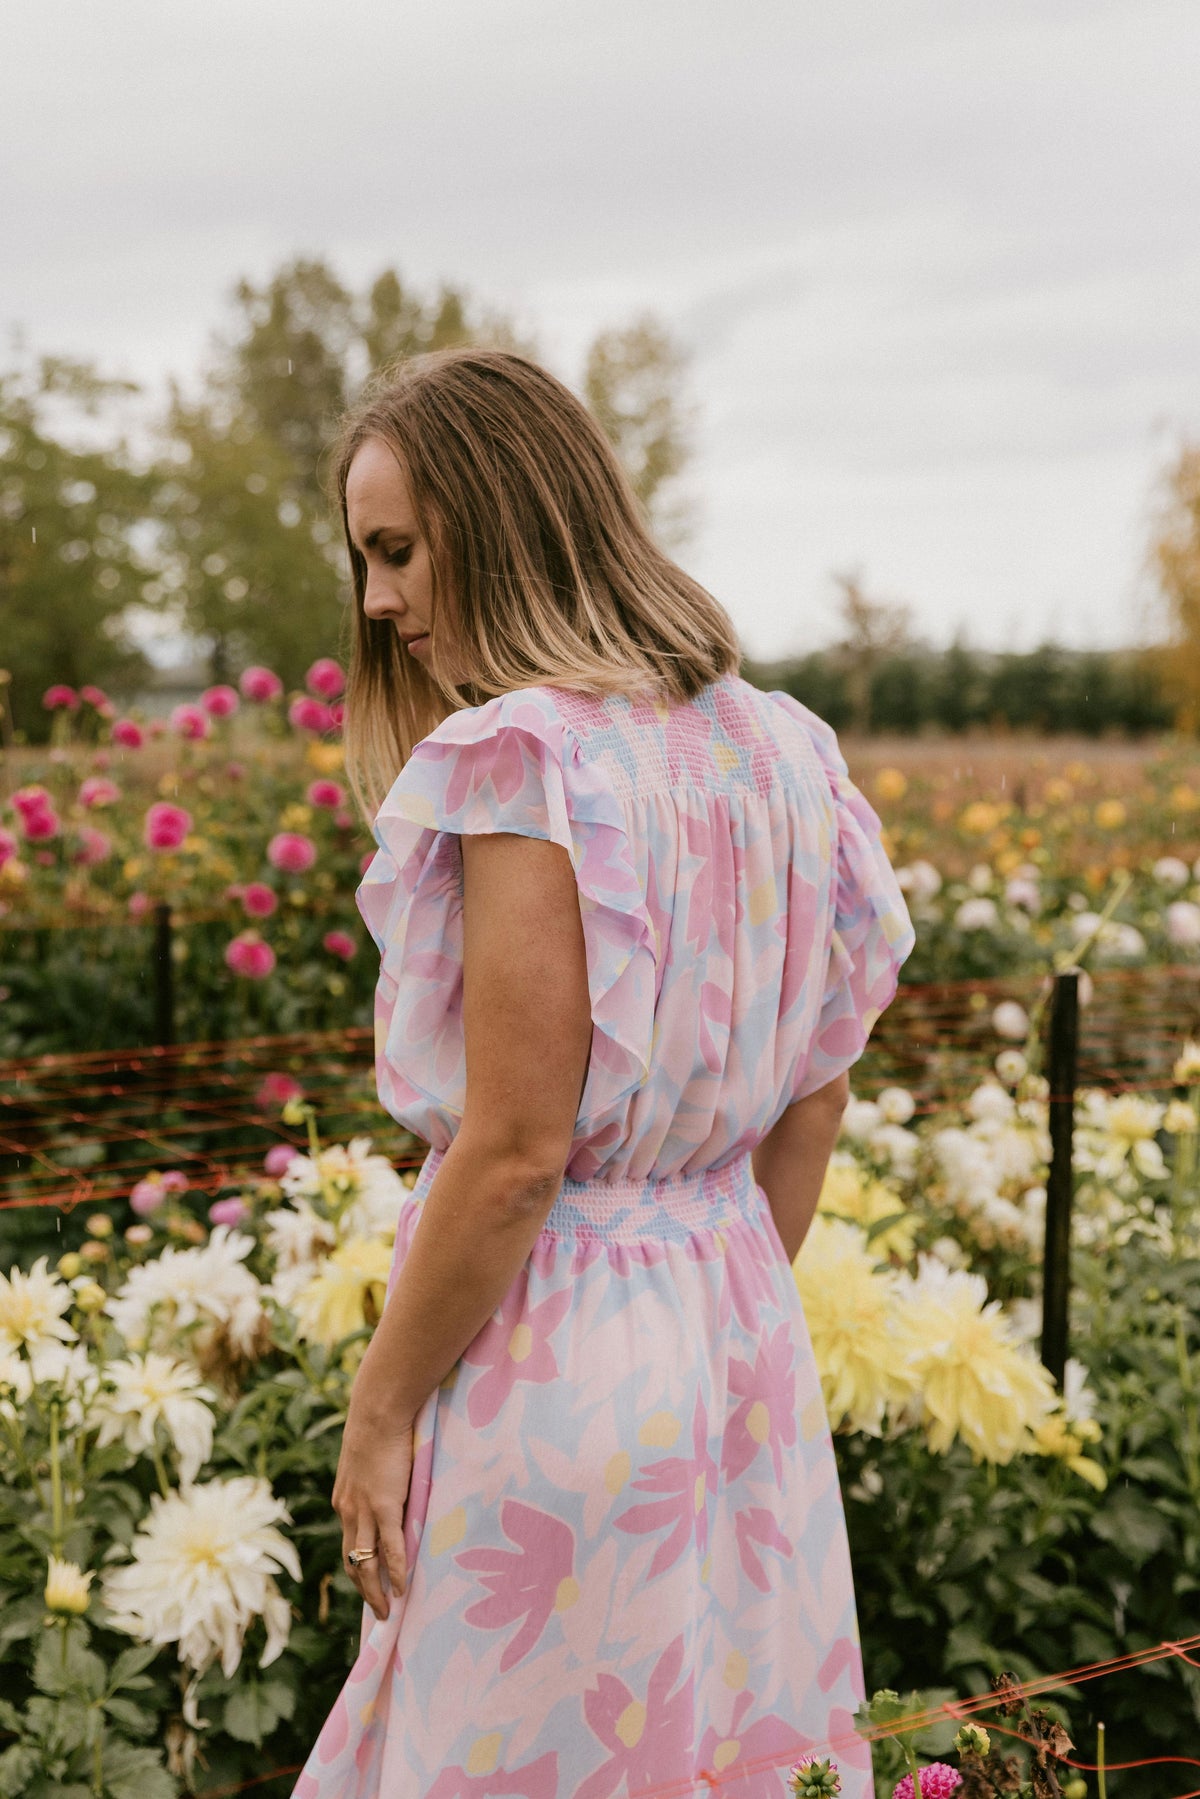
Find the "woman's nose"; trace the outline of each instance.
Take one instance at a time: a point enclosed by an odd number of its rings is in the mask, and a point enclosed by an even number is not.
[[[364,593],[363,604],[365,613],[374,620],[388,617],[394,610],[394,596],[389,593],[382,582],[378,580],[372,572],[368,572]]]

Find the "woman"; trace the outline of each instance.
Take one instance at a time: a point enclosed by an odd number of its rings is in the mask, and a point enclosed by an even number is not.
[[[343,1525],[345,1567],[365,1599],[360,1655],[295,1788],[296,1799],[441,1799],[516,1793],[534,1799],[725,1790],[746,1799],[786,1793],[786,1767],[810,1748],[832,1745],[848,1799],[872,1794],[869,1751],[850,1726],[863,1686],[850,1565],[831,1439],[791,1266],[812,1215],[848,1091],[846,1072],[894,990],[913,933],[870,808],[851,784],[831,729],[785,693],[762,694],[739,677],[736,633],[722,608],[653,544],[612,448],[579,400],[528,359],[470,348],[419,357],[376,382],[343,428],[335,479],[353,571],[355,631],[347,698],[347,771],[379,845],[356,896],[382,957],[375,1008],[378,1091],[387,1111],[431,1146],[398,1227],[386,1308],[355,1379],[332,1501]]]

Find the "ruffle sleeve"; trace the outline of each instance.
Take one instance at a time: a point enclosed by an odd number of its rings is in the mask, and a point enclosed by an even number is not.
[[[901,968],[916,940],[904,897],[881,841],[881,820],[860,790],[852,783],[833,728],[791,695],[778,691],[771,694],[804,726],[833,796],[836,826],[833,879],[822,1000],[806,1057],[802,1057],[792,1100],[800,1100],[835,1079],[861,1057],[873,1027],[896,993]]]
[[[592,1136],[621,1117],[623,1100],[649,1076],[656,989],[655,936],[620,800],[599,768],[585,759],[580,745],[544,693],[525,689],[454,713],[418,744],[378,810],[373,832],[378,848],[356,892],[356,903],[382,957],[375,1001],[375,1059],[380,1102],[391,1115],[435,1148],[447,1148],[462,1118],[467,1084],[463,1027],[462,834],[513,833],[557,842],[569,852],[578,884],[593,1028],[589,1067],[575,1134]]]

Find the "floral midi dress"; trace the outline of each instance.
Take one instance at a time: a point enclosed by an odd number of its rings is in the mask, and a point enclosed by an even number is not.
[[[417,746],[377,813],[375,853],[355,897],[382,957],[376,997],[376,1068],[382,1106],[431,1147],[397,1226],[390,1294],[464,1106],[461,834],[512,831],[566,847],[577,877],[594,1029],[590,1061],[566,1177],[525,1265],[495,1312],[418,1414],[405,1528],[409,1581],[385,1622],[364,1607],[360,1653],[294,1789],[294,1799],[575,1799],[727,1793],[735,1799],[780,1799],[790,1763],[810,1751],[835,1755],[846,1799],[870,1799],[870,1751],[851,1725],[864,1685],[850,1561],[834,1453],[799,1292],[749,1154],[787,1107],[853,1064],[894,989],[914,934],[873,811],[850,781],[832,729],[786,693],[763,693],[731,673],[686,704],[530,686],[454,713]]]

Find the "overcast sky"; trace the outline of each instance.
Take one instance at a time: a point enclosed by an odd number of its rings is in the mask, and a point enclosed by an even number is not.
[[[856,569],[877,597],[909,604],[927,636],[995,646],[1131,641],[1153,594],[1143,563],[1158,478],[1185,436],[1200,437],[1200,5],[1190,0],[750,0],[436,0],[36,0],[8,16],[0,75],[1,331],[23,327],[31,349],[92,357],[159,390],[166,372],[194,378],[241,275],[260,283],[295,253],[323,254],[356,289],[389,265],[421,289],[445,278],[516,314],[555,371],[576,385],[589,337],[650,307],[692,352],[688,386],[700,423],[690,478],[701,522],[681,561],[730,608],[751,655],[777,656],[826,642],[836,629],[833,572]]]

